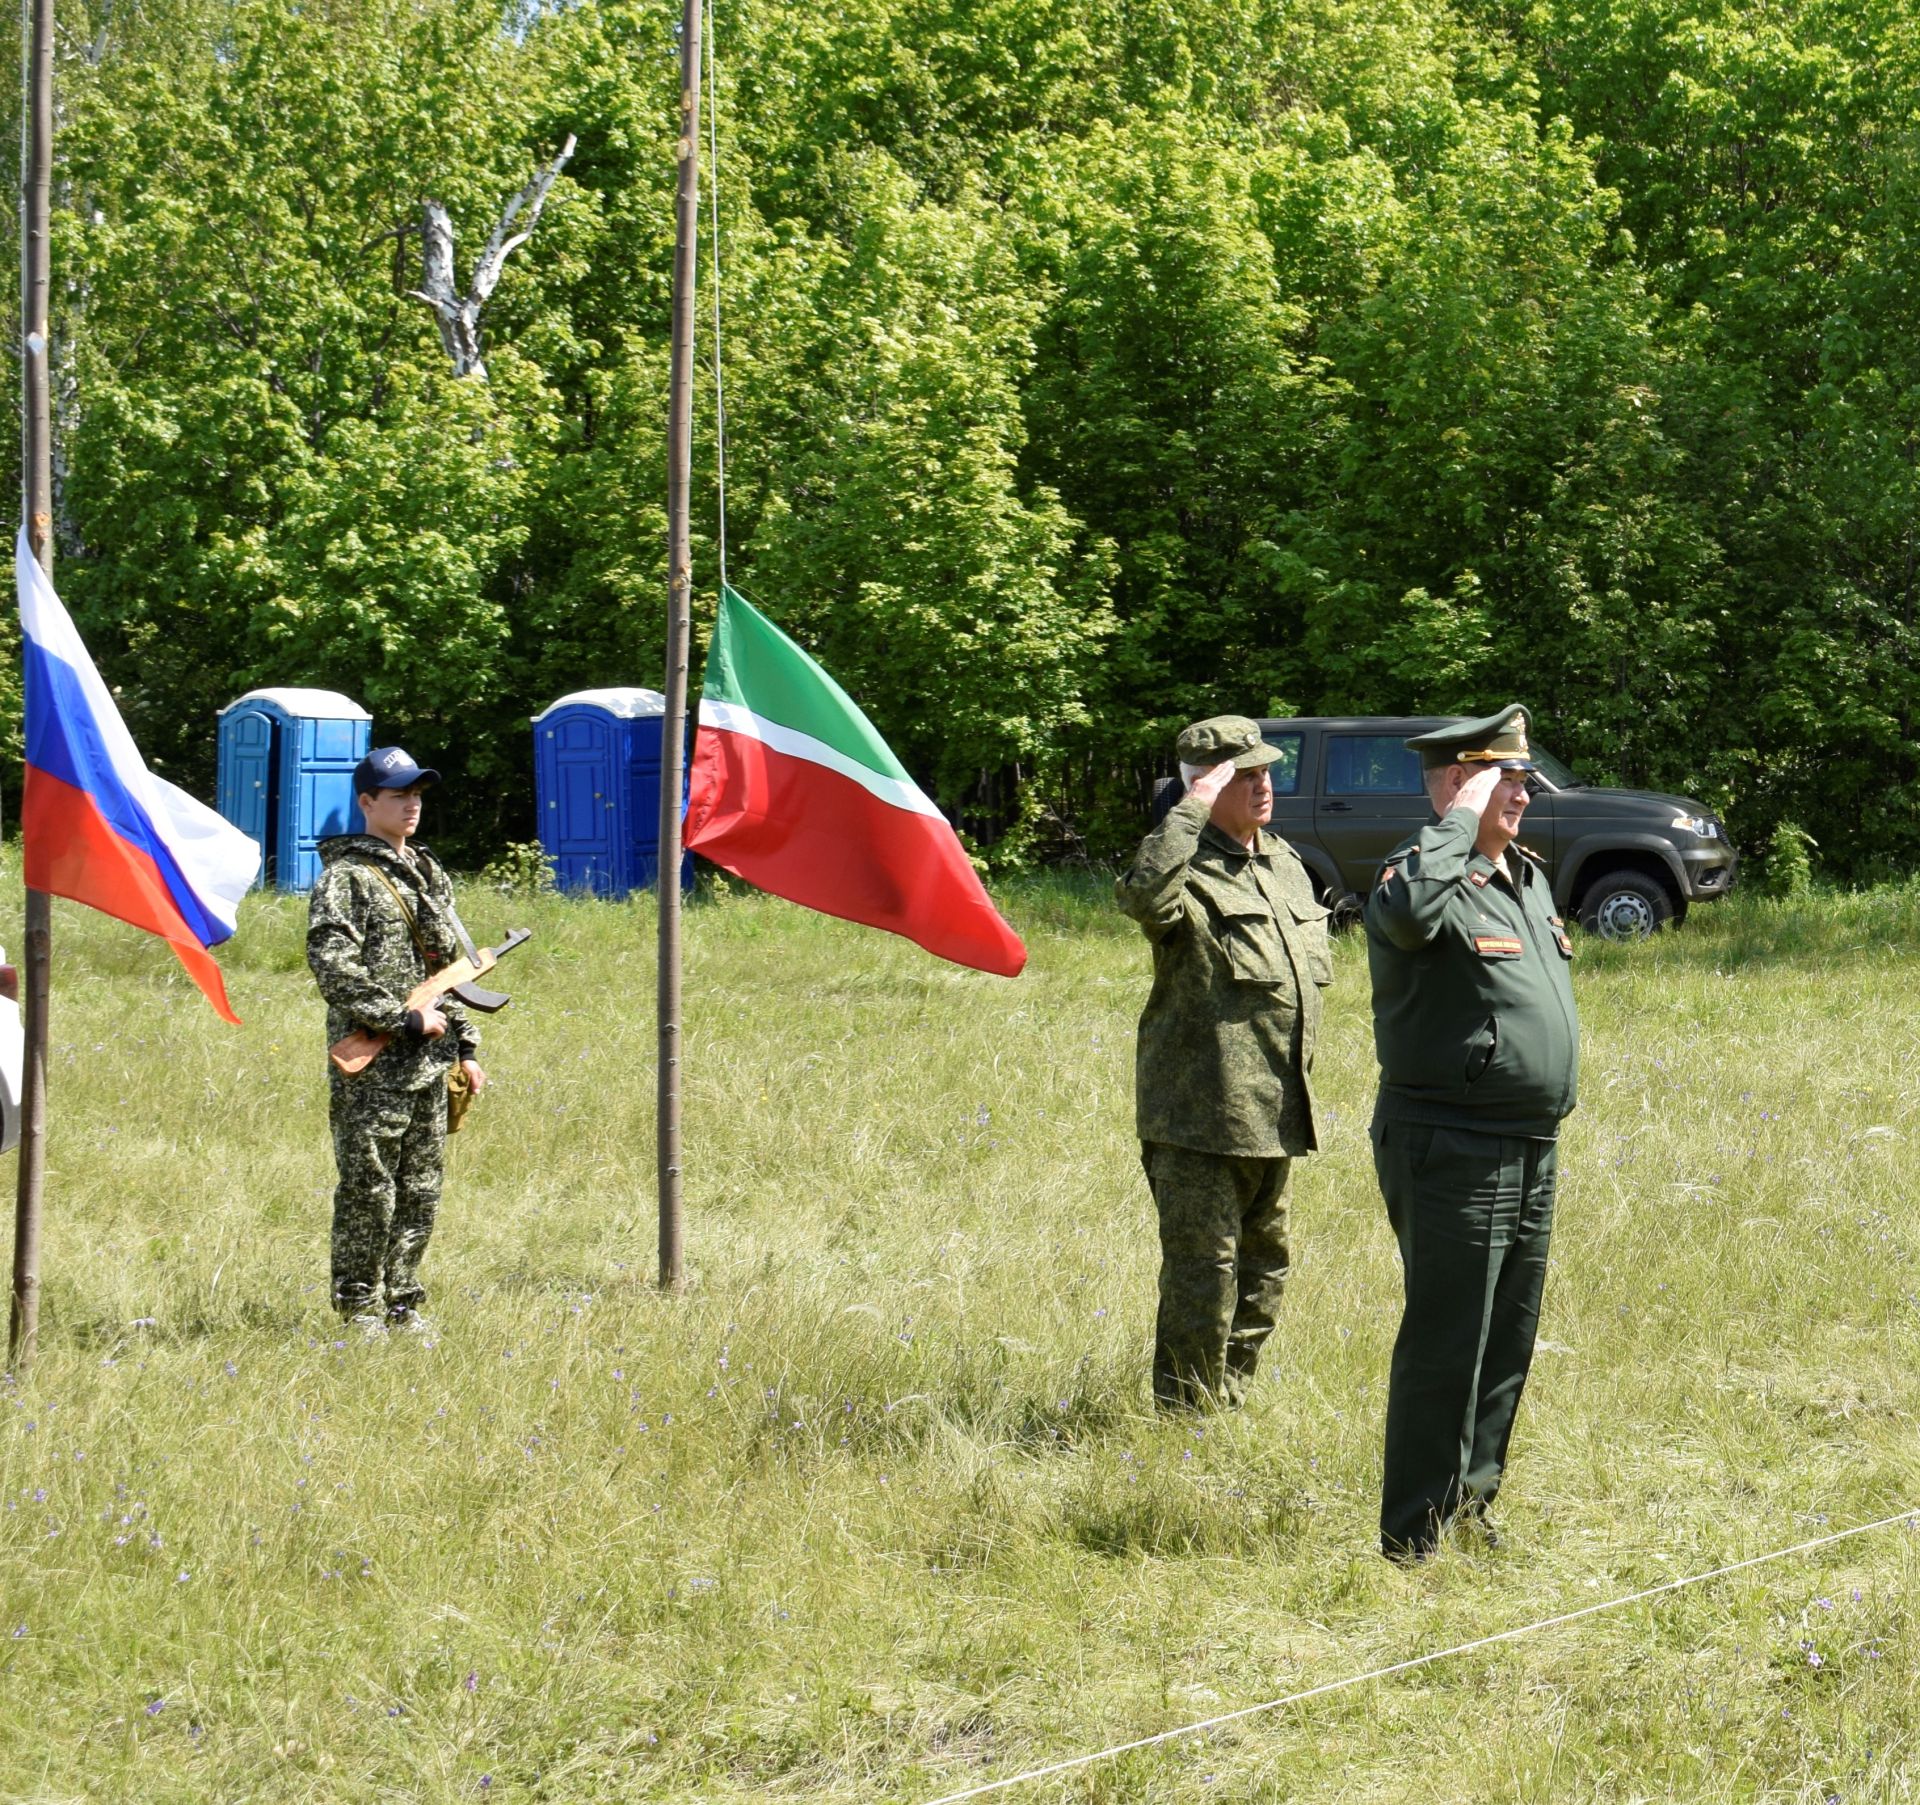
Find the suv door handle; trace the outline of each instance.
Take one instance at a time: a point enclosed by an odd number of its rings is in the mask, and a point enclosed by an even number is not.
[[[1351,802],[1336,800],[1324,802],[1321,806],[1328,812],[1350,812],[1354,806]]]

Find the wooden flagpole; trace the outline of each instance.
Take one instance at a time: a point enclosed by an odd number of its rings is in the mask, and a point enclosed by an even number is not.
[[[669,582],[660,803],[658,887],[658,1133],[659,1285],[676,1291],[684,1284],[681,1127],[681,810],[689,661],[691,572],[690,527],[692,403],[699,171],[699,113],[702,42],[701,0],[684,0],[679,116],[675,259],[673,272],[668,453]]]
[[[53,132],[53,0],[23,0],[26,45],[22,159],[23,519],[31,549],[49,576],[52,568],[51,435],[49,370],[50,190]],[[51,952],[51,898],[29,887],[24,909],[25,1042],[8,1359],[12,1371],[23,1372],[33,1361],[38,1333],[40,1221],[45,1168],[45,1113]]]

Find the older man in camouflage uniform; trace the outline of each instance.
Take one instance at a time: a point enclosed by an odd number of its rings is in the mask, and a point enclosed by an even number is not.
[[[1317,1149],[1321,1139],[1310,1081],[1323,987],[1333,980],[1326,917],[1299,857],[1283,839],[1262,831],[1273,810],[1270,765],[1281,756],[1247,717],[1221,716],[1190,725],[1176,743],[1189,792],[1144,841],[1116,896],[1153,945],[1154,983],[1138,1029],[1136,1072],[1137,1132],[1159,1220],[1162,1254],[1152,1386],[1162,1408],[1240,1403],[1274,1323],[1289,1266],[1288,1197],[1292,1160]]]
[[[479,1037],[457,1002],[449,999],[410,1018],[405,998],[425,978],[461,954],[452,887],[443,869],[424,848],[408,845],[419,824],[422,792],[440,779],[398,747],[376,749],[356,768],[354,783],[368,831],[321,842],[323,872],[311,894],[306,956],[326,1004],[328,1046],[361,1029],[393,1038],[362,1072],[349,1078],[330,1065],[331,1121],[338,1173],[331,1238],[333,1307],[371,1336],[392,1327],[426,1328],[419,1268],[433,1230],[442,1183],[450,1069],[460,1061],[476,1095],[486,1080],[474,1057]]]

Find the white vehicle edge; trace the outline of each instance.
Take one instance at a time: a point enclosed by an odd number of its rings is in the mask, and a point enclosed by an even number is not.
[[[5,948],[0,948],[0,1153],[18,1146],[21,1131],[20,1104],[24,1058],[24,1035],[17,995],[17,976],[13,968],[6,964]]]

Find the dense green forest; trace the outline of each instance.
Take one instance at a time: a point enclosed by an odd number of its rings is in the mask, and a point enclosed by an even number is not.
[[[1133,838],[1175,725],[1197,713],[1534,707],[1541,738],[1593,777],[1686,790],[1723,809],[1748,846],[1788,818],[1812,831],[1829,876],[1861,880],[1920,862],[1916,593],[1920,483],[1920,19],[1910,0],[925,0],[719,0],[716,27],[731,577],[840,676],[913,769],[999,862],[1110,854]],[[664,607],[664,434],[678,5],[617,0],[522,12],[447,0],[79,0],[62,8],[55,246],[59,581],[151,757],[209,795],[214,709],[257,682],[323,683],[363,699],[390,737],[470,775],[439,829],[462,852],[532,831],[529,713],[581,685],[660,681]],[[423,203],[449,210],[462,283],[507,201],[572,133],[579,144],[482,317],[486,373],[456,378],[421,288]],[[716,567],[711,380],[696,449],[697,616],[710,620]],[[703,245],[702,371],[711,374],[711,268]]]

